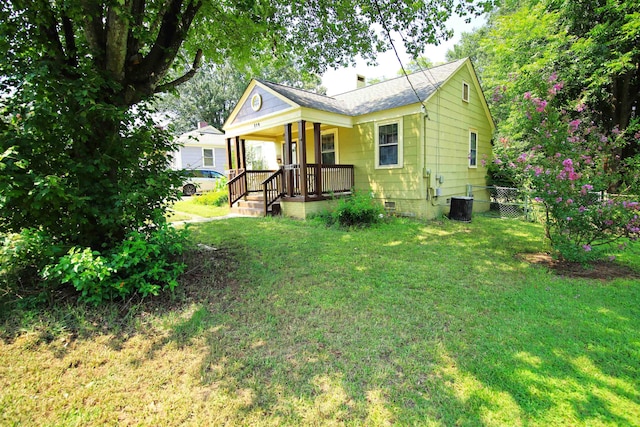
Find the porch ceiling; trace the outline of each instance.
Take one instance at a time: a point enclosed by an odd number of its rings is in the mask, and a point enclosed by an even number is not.
[[[320,123],[322,130],[339,127],[353,127],[351,118],[334,114],[327,115],[326,113],[314,114],[319,112],[313,110],[305,111],[302,109],[298,109],[288,114],[280,115],[260,121],[244,123],[234,126],[230,126],[225,129],[225,138],[240,136],[245,139],[252,140],[264,140],[271,141],[283,138],[285,125],[289,124],[293,124],[292,129],[294,135],[297,135],[298,131],[297,123],[301,120],[305,121],[307,130],[313,130],[313,123]]]

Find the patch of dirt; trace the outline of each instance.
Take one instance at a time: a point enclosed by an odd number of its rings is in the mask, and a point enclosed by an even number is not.
[[[628,267],[619,264],[615,262],[601,261],[597,261],[586,265],[579,263],[555,259],[549,253],[527,253],[518,255],[519,258],[531,264],[543,266],[555,272],[557,275],[572,278],[580,278],[595,279],[605,281],[612,280],[618,278],[636,279],[640,278],[640,273]]]

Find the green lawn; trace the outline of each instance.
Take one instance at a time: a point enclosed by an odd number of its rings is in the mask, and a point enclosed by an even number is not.
[[[229,206],[218,207],[209,205],[203,205],[194,203],[195,197],[186,197],[174,203],[167,217],[169,222],[185,221],[224,216],[229,214]]]
[[[38,310],[26,307],[3,318],[0,347],[0,425],[26,425],[313,425],[530,426],[582,425],[587,426],[640,426],[640,284],[631,278],[605,281],[563,278],[522,261],[516,254],[543,251],[540,226],[523,222],[475,217],[471,224],[452,222],[421,222],[399,219],[370,229],[353,231],[332,230],[316,223],[274,218],[234,218],[192,226],[195,240],[216,249],[193,255],[185,283],[172,298],[100,308],[72,307]],[[618,261],[640,271],[640,246],[636,243]]]

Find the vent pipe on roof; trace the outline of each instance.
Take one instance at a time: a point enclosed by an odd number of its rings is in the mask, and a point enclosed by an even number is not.
[[[356,87],[357,89],[362,88],[366,86],[366,80],[365,76],[359,74],[355,77],[357,78]]]

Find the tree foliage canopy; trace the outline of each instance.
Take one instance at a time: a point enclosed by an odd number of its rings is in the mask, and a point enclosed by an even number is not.
[[[621,163],[621,167],[628,167],[640,150],[635,136],[640,127],[640,122],[637,113],[640,102],[640,5],[637,1],[619,0],[576,1],[570,0],[515,0],[506,2],[492,13],[484,27],[472,33],[464,34],[461,43],[448,55],[451,60],[461,55],[474,57],[493,115],[498,124],[499,133],[517,141],[518,122],[523,116],[515,100],[527,91],[545,95],[546,88],[540,85],[539,76],[556,73],[565,84],[561,97],[564,103],[577,99],[589,107],[592,120],[606,131],[622,131],[627,142],[617,149],[618,154],[629,161]],[[622,179],[627,182],[633,171],[629,170]]]

